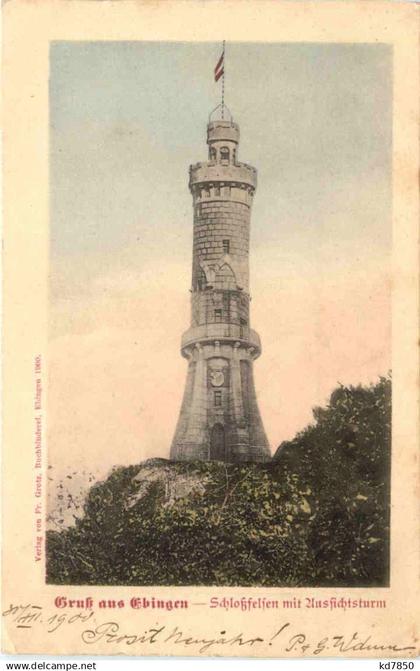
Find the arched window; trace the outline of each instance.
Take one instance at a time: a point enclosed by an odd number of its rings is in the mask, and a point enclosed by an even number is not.
[[[199,290],[205,290],[207,285],[207,281],[206,276],[203,270],[201,269],[200,268],[198,275],[197,281],[197,285]]]
[[[236,164],[236,149],[233,149],[232,156],[232,162],[235,166]]]
[[[221,164],[223,165],[227,165],[229,164],[230,156],[229,148],[224,146],[225,147],[221,147],[220,152]]]
[[[236,288],[236,280],[235,275],[231,267],[227,264],[223,264],[223,266],[218,270],[215,282],[215,288],[222,290],[232,290]]]
[[[216,161],[216,159],[217,153],[216,155],[216,150],[214,147],[210,147],[209,154],[210,161]]]

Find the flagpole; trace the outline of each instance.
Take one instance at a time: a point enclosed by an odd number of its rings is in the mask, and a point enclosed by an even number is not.
[[[224,117],[224,106],[225,86],[225,72],[226,68],[225,55],[225,39],[223,42],[223,53],[222,51],[223,57],[223,65],[222,86],[222,98],[221,102],[222,108],[222,112],[221,116],[223,121]]]

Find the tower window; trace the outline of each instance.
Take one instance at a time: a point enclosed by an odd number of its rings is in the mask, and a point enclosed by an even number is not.
[[[220,390],[215,390],[214,393],[214,403],[215,407],[221,407],[222,403],[222,391]]]
[[[232,156],[232,161],[235,166],[236,164],[236,149],[233,149]]]
[[[216,149],[213,147],[211,147],[209,151],[210,162],[211,161],[216,161]]]
[[[227,165],[229,164],[230,154],[228,147],[222,147],[220,150],[221,165]]]
[[[223,239],[223,250],[224,254],[229,254],[230,252],[230,241],[229,239],[225,239],[224,241]]]
[[[215,185],[215,196],[220,196],[220,185]]]
[[[221,322],[222,320],[222,310],[220,309],[216,309],[214,312],[215,322]]]
[[[203,290],[206,288],[207,282],[206,276],[203,270],[201,268],[198,274],[197,283],[197,285],[199,290]]]

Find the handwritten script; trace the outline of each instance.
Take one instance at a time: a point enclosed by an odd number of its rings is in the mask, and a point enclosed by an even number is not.
[[[407,642],[386,641],[376,640],[373,635],[357,631],[344,635],[337,631],[327,632],[320,638],[315,638],[296,624],[288,621],[284,621],[274,625],[271,631],[259,631],[258,626],[250,625],[249,631],[238,631],[215,628],[207,632],[196,633],[190,629],[186,630],[180,624],[162,625],[158,624],[148,629],[145,617],[139,618],[139,623],[133,630],[127,631],[115,620],[102,621],[103,613],[97,613],[93,610],[76,612],[46,613],[42,607],[33,604],[19,605],[12,605],[3,612],[3,616],[15,629],[26,630],[32,636],[35,629],[42,628],[47,635],[54,636],[62,635],[68,627],[77,627],[80,631],[81,648],[73,652],[78,652],[85,647],[92,652],[107,649],[114,654],[118,652],[134,654],[147,654],[162,651],[165,655],[169,649],[179,648],[181,650],[189,649],[195,653],[202,655],[215,653],[219,654],[232,650],[233,654],[242,650],[245,655],[251,648],[259,653],[278,654],[285,656],[338,656],[353,653],[366,653],[366,655],[402,653],[406,656],[413,656],[417,647]]]

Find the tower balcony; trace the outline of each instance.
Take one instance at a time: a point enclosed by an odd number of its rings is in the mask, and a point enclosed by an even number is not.
[[[255,191],[257,184],[257,170],[248,164],[238,162],[234,164],[226,165],[221,165],[220,163],[204,162],[200,162],[190,166],[190,173],[189,186],[191,191],[195,185],[201,184],[223,182],[243,184],[252,187]]]
[[[218,341],[222,344],[228,343],[233,345],[238,342],[245,347],[254,348],[253,358],[257,358],[261,353],[261,342],[258,333],[249,327],[236,324],[226,323],[212,323],[191,327],[183,333],[181,343],[181,352],[184,357],[188,358],[186,350],[190,347],[199,344],[206,344]]]

